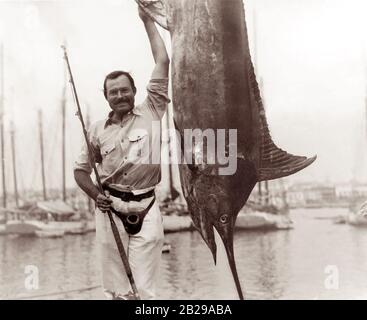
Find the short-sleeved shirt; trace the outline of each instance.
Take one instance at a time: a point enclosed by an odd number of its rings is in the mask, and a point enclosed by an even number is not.
[[[161,150],[161,120],[165,112],[170,101],[168,97],[168,79],[151,79],[147,87],[147,97],[143,103],[134,107],[129,113],[124,116],[122,122],[118,124],[111,122],[112,111],[106,119],[95,122],[91,125],[88,131],[88,137],[90,142],[92,154],[97,165],[97,169],[102,183],[107,183],[112,187],[122,191],[129,191],[149,189],[153,187],[160,182],[161,176],[160,158]],[[85,142],[84,143],[73,170],[82,170],[91,175],[92,167],[88,155],[88,150]]]

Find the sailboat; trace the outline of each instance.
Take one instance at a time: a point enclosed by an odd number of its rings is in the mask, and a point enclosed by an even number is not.
[[[347,220],[348,224],[355,226],[360,226],[367,227],[367,201],[365,201],[360,207],[357,211],[353,211],[348,213]]]
[[[41,109],[38,113],[39,140],[41,163],[42,191],[43,200],[26,205],[23,209],[27,210],[20,218],[10,221],[6,224],[5,231],[7,233],[22,235],[35,235],[39,237],[47,237],[54,238],[63,236],[65,234],[83,234],[95,230],[94,221],[89,221],[81,216],[72,206],[67,203],[65,165],[65,138],[66,94],[66,80],[63,89],[61,108],[62,112],[62,198],[54,200],[49,199],[47,193],[44,154],[43,127],[43,119]]]
[[[42,169],[44,201],[37,203],[37,208],[45,211],[53,218],[48,220],[48,227],[53,227],[54,233],[48,228],[43,229],[44,232],[36,232],[37,235],[43,237],[61,237],[62,231],[66,234],[78,235],[87,233],[95,230],[94,219],[88,220],[86,215],[77,210],[67,203],[66,180],[66,101],[67,103],[66,94],[66,90],[67,78],[65,69],[64,78],[64,84],[62,92],[61,107],[62,129],[62,141],[61,145],[62,167],[62,195],[61,199],[50,201],[47,200],[46,195],[46,188],[44,180],[45,180],[43,155],[42,158]],[[41,154],[43,154],[43,148],[42,127],[40,124],[40,134]]]
[[[10,218],[14,218],[21,217],[24,212],[19,209],[19,200],[17,186],[15,160],[15,150],[14,127],[11,123],[11,140],[12,144],[11,149],[12,149],[13,171],[15,194],[15,200],[16,208],[8,208],[8,201],[6,181],[5,172],[6,174],[5,148],[4,125],[4,47],[1,43],[0,50],[0,91],[0,133],[1,155],[2,187],[2,205],[0,209],[0,235],[7,234],[7,224]]]
[[[36,234],[36,231],[48,230],[49,234],[54,228],[48,225],[48,212],[41,209],[38,204],[42,202],[37,202],[29,204],[26,204],[22,207],[24,214],[20,216],[7,222],[6,227],[6,231],[8,234],[27,235],[31,235]],[[41,167],[43,193],[42,194],[43,198],[43,202],[47,201],[46,184],[44,161],[43,129],[42,122],[42,112],[43,111],[39,110],[38,115],[39,133],[40,145]],[[57,229],[56,231],[58,232],[61,230]],[[13,166],[15,169],[15,162]]]
[[[44,154],[43,131],[42,111],[40,109],[38,113],[39,131],[39,139],[41,162],[42,190],[42,200],[34,202],[23,207],[26,211],[24,215],[18,219],[10,220],[6,225],[6,231],[8,234],[29,235],[36,235],[40,237],[47,237],[54,238],[59,237],[65,234],[79,234],[91,231],[87,221],[80,219],[80,217],[71,206],[62,199],[49,200],[47,193]],[[66,195],[65,191],[62,195]]]

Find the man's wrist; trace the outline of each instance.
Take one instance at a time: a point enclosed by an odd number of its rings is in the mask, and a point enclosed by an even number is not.
[[[94,189],[92,194],[93,195],[91,195],[94,201],[96,201],[98,196],[100,193],[100,192],[97,188],[95,191]]]
[[[146,18],[142,19],[142,20],[145,26],[146,24],[146,26],[152,24],[154,25],[154,22],[148,15]]]

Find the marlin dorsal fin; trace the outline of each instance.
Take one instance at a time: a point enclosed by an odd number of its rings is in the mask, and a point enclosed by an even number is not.
[[[260,134],[260,161],[258,169],[258,181],[272,180],[291,175],[305,168],[311,164],[316,160],[317,156],[310,158],[303,156],[298,156],[290,154],[276,146],[272,139],[269,129],[263,104],[251,59],[249,59],[249,80],[253,100],[258,110],[260,125],[259,136]]]

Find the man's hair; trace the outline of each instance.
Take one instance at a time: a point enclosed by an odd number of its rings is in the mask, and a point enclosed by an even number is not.
[[[107,85],[107,80],[112,80],[117,78],[123,75],[127,77],[129,80],[134,94],[136,93],[136,89],[135,85],[134,80],[130,74],[130,73],[123,71],[113,71],[107,75],[104,81],[104,95],[107,100],[107,90],[106,83]]]

